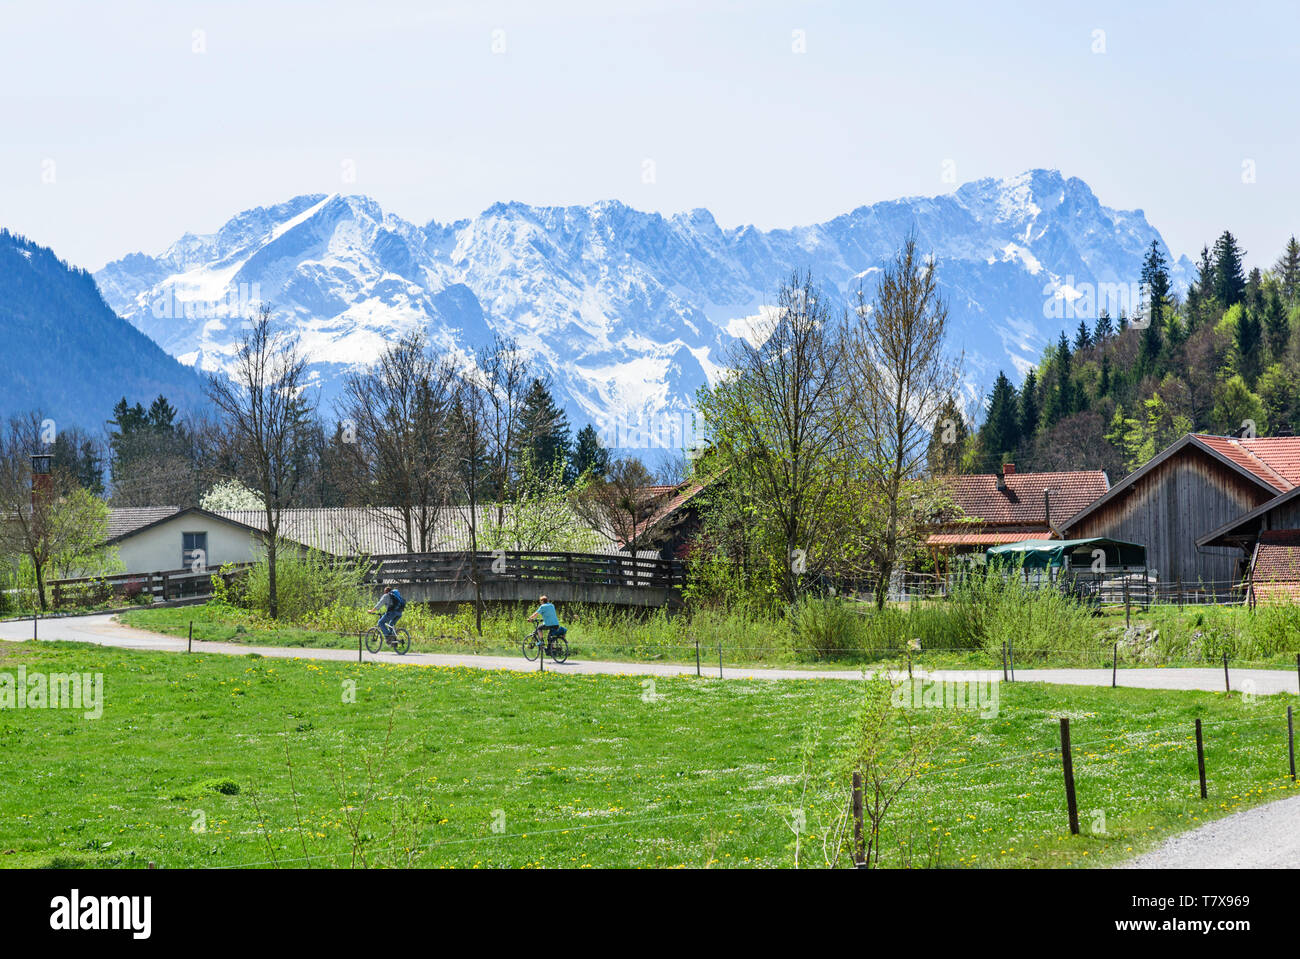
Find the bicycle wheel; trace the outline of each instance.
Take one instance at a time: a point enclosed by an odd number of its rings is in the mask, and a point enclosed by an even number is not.
[[[555,663],[560,664],[564,663],[567,659],[569,654],[569,649],[567,639],[563,637],[558,637],[548,644],[550,656]]]
[[[540,647],[537,639],[536,634],[530,634],[522,644],[522,648],[523,654],[528,661],[535,661],[540,653]]]
[[[363,632],[365,647],[370,653],[375,654],[379,652],[383,645],[383,635],[378,627],[372,627]]]
[[[395,652],[400,655],[404,655],[409,651],[411,644],[411,638],[409,632],[404,628],[400,628],[396,630],[396,641]]]

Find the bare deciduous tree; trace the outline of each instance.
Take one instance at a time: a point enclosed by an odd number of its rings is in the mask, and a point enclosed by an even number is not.
[[[221,439],[227,456],[242,463],[263,503],[268,572],[268,615],[278,617],[277,578],[277,557],[282,511],[294,502],[299,480],[299,463],[303,455],[314,404],[306,396],[307,363],[296,340],[272,330],[272,308],[264,305],[236,351],[231,379],[210,375],[206,392],[223,419],[225,431]]]
[[[484,413],[484,438],[493,468],[491,480],[492,492],[498,504],[498,524],[505,523],[504,508],[513,479],[512,455],[519,447],[521,422],[530,380],[526,360],[516,341],[496,335],[491,345],[478,353],[477,363],[481,378],[478,382]]]
[[[911,235],[881,276],[873,304],[868,304],[864,291],[859,288],[856,315],[847,344],[852,402],[856,409],[855,420],[868,474],[881,498],[885,513],[877,563],[876,604],[883,608],[890,577],[899,560],[901,513],[923,471],[932,427],[949,398],[957,392],[961,360],[951,360],[945,352],[948,311],[939,294],[933,259],[918,255],[915,235]]]
[[[604,477],[592,481],[575,500],[575,509],[588,524],[620,546],[635,548],[638,536],[646,532],[645,525],[666,498],[655,489],[655,477],[639,458],[627,457],[612,461]]]
[[[372,508],[379,522],[401,540],[408,552],[427,552],[432,549],[440,515],[448,503],[456,455],[446,436],[459,383],[455,365],[447,358],[437,358],[430,353],[426,337],[418,331],[399,340],[384,352],[371,369],[347,377],[338,413],[354,434],[348,448],[354,460],[353,474],[364,487],[353,492],[354,498]]]

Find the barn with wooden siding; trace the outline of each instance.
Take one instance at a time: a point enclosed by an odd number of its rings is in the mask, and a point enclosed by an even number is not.
[[[1214,584],[1226,591],[1246,574],[1246,559],[1241,548],[1228,543],[1208,544],[1207,536],[1300,485],[1300,437],[1242,438],[1188,433],[1063,524],[1064,535],[1073,538],[1104,536],[1146,545],[1149,566],[1163,583],[1179,583],[1189,588]]]

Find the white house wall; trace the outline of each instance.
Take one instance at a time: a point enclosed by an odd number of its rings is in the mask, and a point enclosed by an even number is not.
[[[251,531],[207,517],[190,515],[181,516],[128,536],[117,544],[118,555],[126,572],[145,572],[182,569],[183,532],[206,532],[208,547],[207,566],[253,561],[262,555],[262,544]]]

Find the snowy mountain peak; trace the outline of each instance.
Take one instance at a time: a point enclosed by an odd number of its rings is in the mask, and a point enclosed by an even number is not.
[[[817,281],[847,296],[861,284],[871,285],[907,233],[916,231],[922,247],[934,253],[950,308],[953,348],[967,354],[967,400],[983,396],[1000,368],[1018,377],[1061,332],[1078,326],[1079,291],[1091,284],[1136,284],[1146,250],[1159,236],[1141,212],[1105,208],[1084,181],[1037,168],[1013,177],[968,182],[951,194],[874,203],[818,224],[766,231],[747,225],[723,230],[706,208],[665,216],[610,199],[584,206],[544,207],[513,201],[494,204],[472,219],[420,227],[393,215],[366,196],[312,194],[241,212],[212,235],[186,234],[158,257],[132,253],[95,275],[109,305],[183,361],[210,367],[223,366],[254,303],[271,303],[281,321],[301,335],[328,400],[344,371],[373,359],[396,335],[421,327],[442,347],[470,354],[497,333],[513,337],[531,354],[576,422],[594,421],[609,434],[617,425],[679,418],[691,408],[695,390],[720,375],[729,348],[775,298],[778,285],[795,269],[811,269]],[[1171,263],[1175,290],[1184,288],[1192,267],[1185,257]]]

